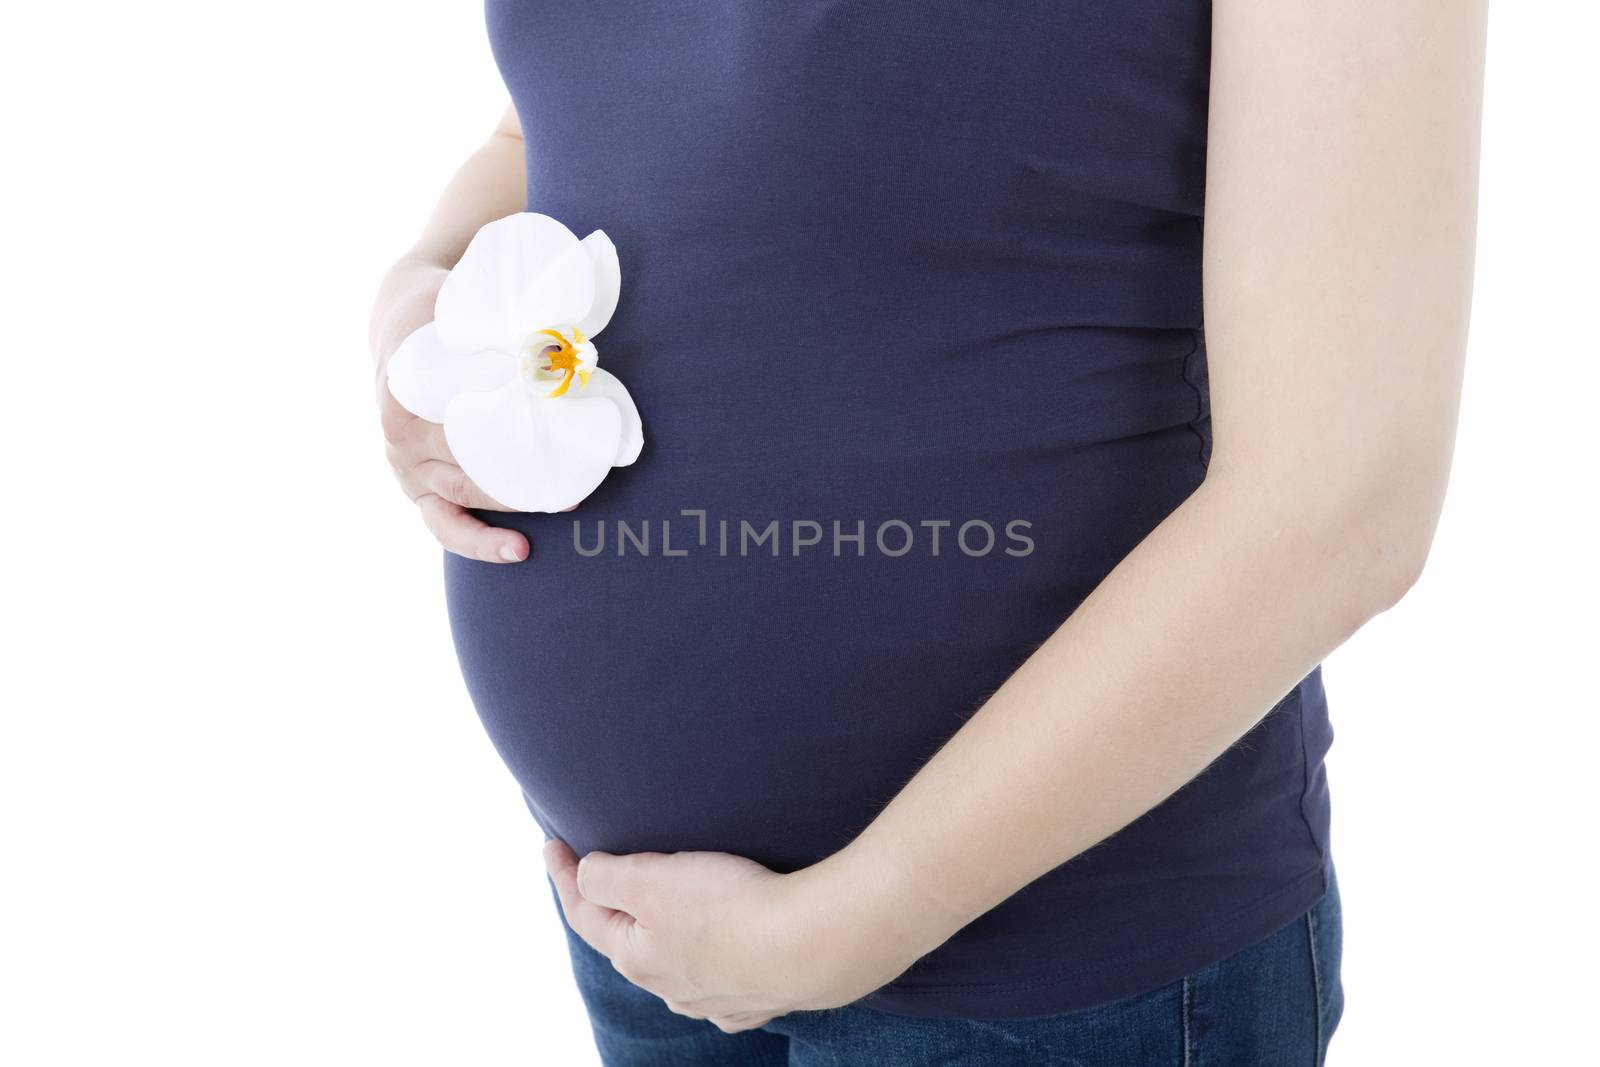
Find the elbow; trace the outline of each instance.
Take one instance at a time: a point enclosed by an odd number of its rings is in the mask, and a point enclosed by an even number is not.
[[[1302,543],[1317,564],[1309,564],[1301,574],[1306,589],[1337,622],[1339,644],[1351,637],[1373,618],[1399,605],[1421,578],[1429,552],[1431,538],[1397,532],[1394,522],[1369,512],[1337,514]]]
[[[1335,568],[1351,585],[1362,613],[1369,618],[1395,607],[1411,592],[1423,575],[1431,550],[1443,492],[1395,492],[1393,483],[1386,482],[1355,497],[1346,497],[1333,528],[1340,530],[1343,544],[1332,551]]]
[[[1431,546],[1431,538],[1415,539],[1403,544],[1388,546],[1384,554],[1389,560],[1376,570],[1369,580],[1370,614],[1377,615],[1398,605],[1418,582],[1423,574]]]
[[[1303,468],[1287,469],[1264,464],[1229,468],[1215,487],[1233,498],[1239,514],[1259,533],[1264,529],[1283,566],[1325,602],[1338,605],[1351,633],[1367,620],[1398,605],[1419,582],[1428,560],[1443,499],[1444,479],[1438,468],[1428,471],[1404,464],[1327,466],[1313,475]]]

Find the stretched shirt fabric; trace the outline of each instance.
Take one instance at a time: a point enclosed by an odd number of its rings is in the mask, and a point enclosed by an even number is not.
[[[528,205],[582,234],[603,227],[621,254],[622,302],[596,345],[640,404],[645,450],[570,514],[485,516],[526,532],[536,547],[523,565],[492,565],[446,556],[447,595],[460,659],[476,708],[542,828],[583,852],[720,850],[791,871],[840,850],[1143,537],[1203,481],[1211,440],[1200,294],[1210,15],[1202,0],[593,0],[488,0],[490,39],[527,137]],[[1262,939],[1311,907],[1328,884],[1328,803],[1322,761],[1331,738],[1319,668],[1288,693],[1250,734],[1156,810],[1015,894],[863,1003],[911,1016],[1011,1017],[1070,1010],[1155,988]]]

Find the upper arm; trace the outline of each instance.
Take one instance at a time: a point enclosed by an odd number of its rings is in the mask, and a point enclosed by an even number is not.
[[[1362,500],[1421,500],[1429,536],[1448,474],[1464,355],[1475,237],[1478,143],[1486,4],[1481,0],[1272,0],[1215,0],[1205,227],[1204,307],[1215,444],[1210,474],[1278,484],[1324,485]]]

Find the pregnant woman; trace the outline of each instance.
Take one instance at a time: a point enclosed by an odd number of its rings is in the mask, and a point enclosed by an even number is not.
[[[390,462],[446,554],[446,586],[458,654],[475,705],[541,828],[578,979],[607,1065],[1320,1064],[1343,1005],[1325,757],[1332,737],[1319,661],[1412,586],[1426,558],[1450,469],[1471,283],[1484,19],[1481,2],[1283,0],[710,0],[694,4],[488,0],[488,32],[512,102],[500,126],[450,183],[419,240],[383,281],[372,328]],[[514,514],[487,497],[456,465],[440,426],[409,416],[382,386],[388,356],[433,310],[435,294],[479,226],[524,209],[612,237],[621,259],[622,296],[597,348],[643,415],[644,451],[568,513]]]

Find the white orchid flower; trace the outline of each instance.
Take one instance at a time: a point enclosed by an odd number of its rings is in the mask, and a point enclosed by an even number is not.
[[[600,484],[612,467],[633,464],[643,446],[638,409],[620,380],[599,367],[594,339],[610,321],[620,295],[620,269],[615,246],[600,229],[580,241],[565,225],[541,213],[518,213],[481,227],[438,293],[434,321],[409,334],[389,360],[388,387],[402,406],[421,418],[443,424],[448,445],[462,469],[487,495],[512,509],[529,512],[558,512],[579,503]]]

